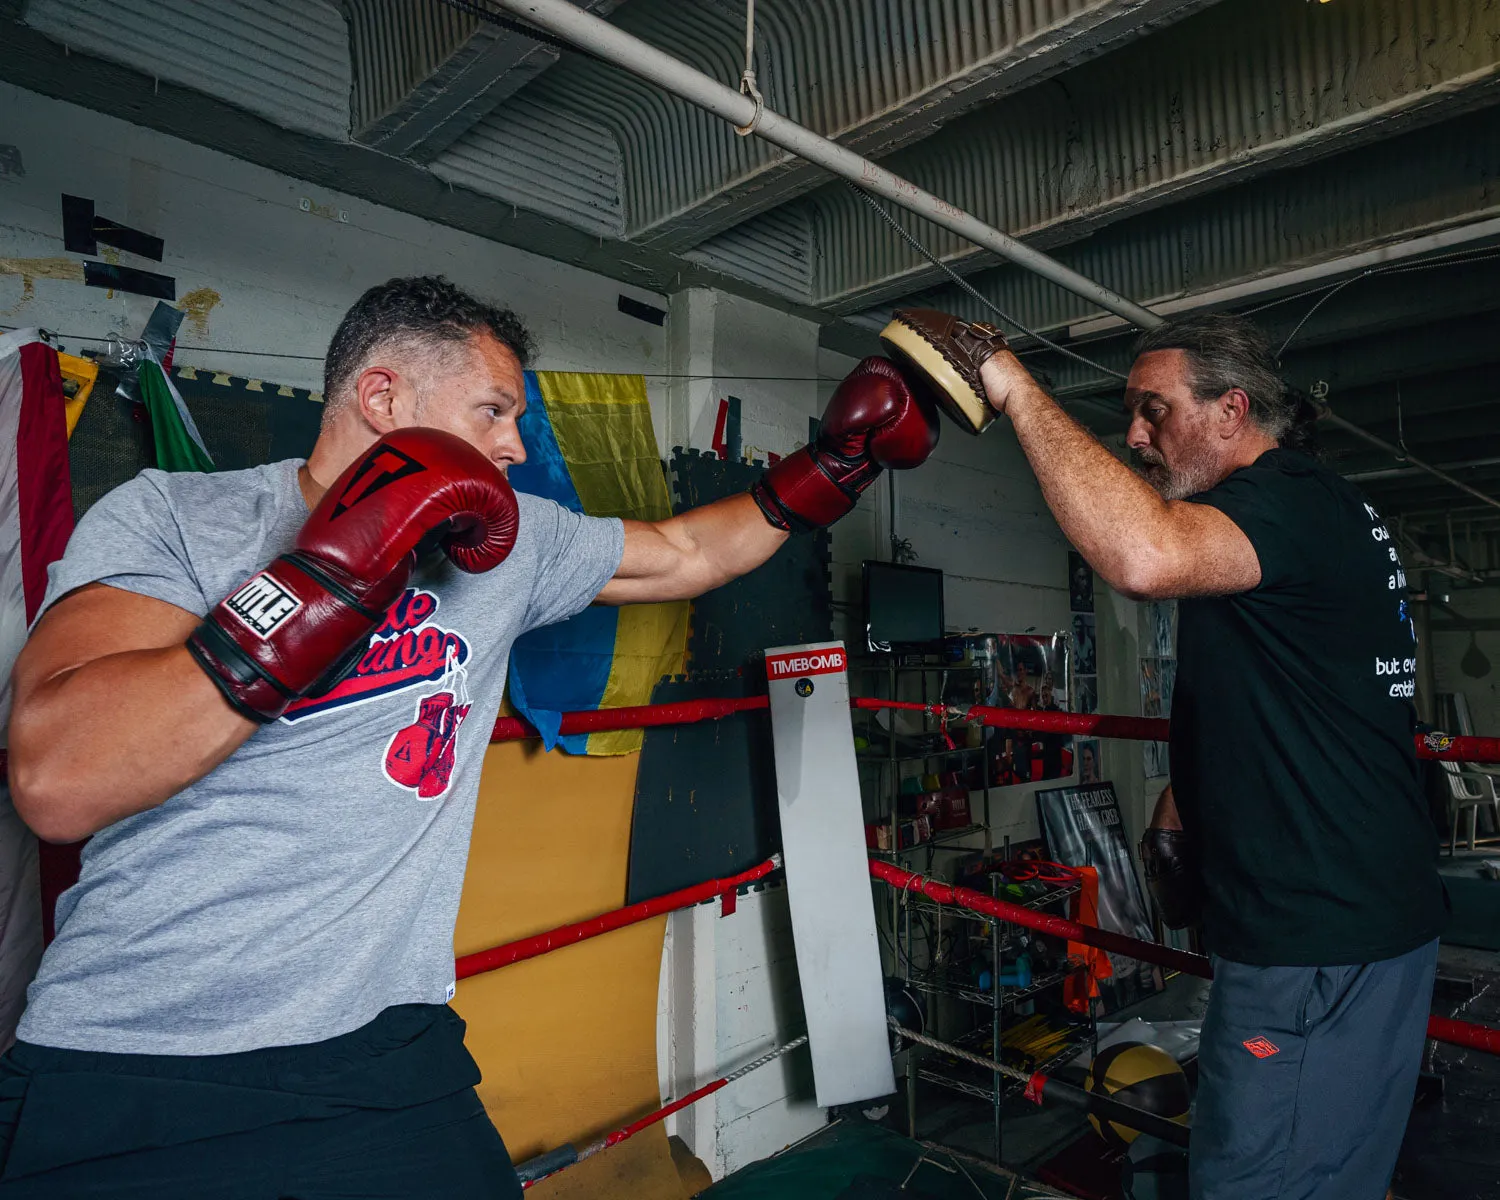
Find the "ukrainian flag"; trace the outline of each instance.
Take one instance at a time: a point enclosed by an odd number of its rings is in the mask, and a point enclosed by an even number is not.
[[[671,515],[670,499],[657,449],[643,376],[529,371],[525,373],[527,409],[519,423],[528,461],[511,469],[508,476],[517,490],[549,498],[572,510],[595,515],[654,521]],[[510,663],[509,694],[513,707],[540,730],[547,750],[556,745],[573,754],[616,755],[638,751],[644,734],[639,730],[558,736],[561,712],[647,704],[659,678],[683,671],[689,605],[684,601],[621,607],[594,606],[566,622],[530,632],[515,642]]]

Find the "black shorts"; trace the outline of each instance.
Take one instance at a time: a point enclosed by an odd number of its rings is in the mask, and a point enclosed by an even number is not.
[[[410,1005],[391,1008],[360,1029],[324,1042],[202,1057],[107,1054],[16,1044],[0,1063],[0,1200],[57,1200],[100,1196],[162,1200],[351,1200],[355,1197],[514,1200],[523,1195],[506,1149],[475,1094],[479,1071],[463,1046],[464,1023],[444,1005]]]

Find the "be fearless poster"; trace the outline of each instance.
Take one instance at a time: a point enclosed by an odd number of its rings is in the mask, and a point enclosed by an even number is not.
[[[1036,793],[1040,827],[1050,855],[1055,861],[1071,866],[1093,866],[1099,873],[1098,913],[1100,926],[1147,941],[1155,940],[1149,913],[1134,865],[1112,782],[1044,789]],[[1161,968],[1126,957],[1110,954],[1115,976],[1100,983],[1106,1013],[1163,989],[1164,983]]]

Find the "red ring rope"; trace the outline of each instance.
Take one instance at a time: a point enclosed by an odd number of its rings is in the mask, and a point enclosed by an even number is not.
[[[1204,978],[1213,978],[1209,958],[998,901],[984,894],[936,881],[873,859],[868,862],[871,876],[906,890],[916,891],[940,903],[955,905],[1042,932]],[[1500,1054],[1500,1029],[1440,1016],[1430,1016],[1427,1031],[1429,1039]]]
[[[458,958],[455,962],[455,978],[461,979],[544,954],[561,947],[583,941],[605,933],[736,891],[740,887],[763,879],[779,866],[778,857],[773,857],[735,876],[712,880],[539,934]]]
[[[1203,956],[1138,940],[1124,935],[999,900],[980,892],[941,882],[871,858],[868,865],[871,876],[899,889],[917,892],[941,904],[953,905],[1062,938],[1152,962],[1189,974],[1211,978],[1209,960]]]
[[[1170,724],[1165,718],[1145,718],[1108,714],[1084,714],[977,706],[958,708],[860,697],[850,700],[855,710],[886,710],[918,711],[944,719],[955,719],[1000,728],[1148,741],[1168,741]],[[767,696],[711,699],[565,713],[561,714],[560,733],[566,735],[693,723],[768,708]],[[1418,758],[1462,762],[1500,763],[1500,738],[1427,734],[1414,737]],[[500,717],[491,734],[492,743],[540,737],[535,727],[519,717]]]
[[[1213,978],[1209,958],[1001,901],[977,891],[948,884],[872,859],[868,863],[871,877],[901,889],[917,892],[939,903],[958,906],[1027,928],[1203,978]],[[738,875],[710,881],[527,938],[456,959],[455,978],[464,978],[493,970],[666,913],[691,906],[768,876],[780,866],[775,856]],[[1500,1029],[1433,1015],[1426,1030],[1430,1039],[1500,1054]]]
[[[919,893],[939,903],[958,906],[1027,928],[1203,978],[1213,977],[1209,958],[994,899],[982,893],[948,884],[872,859],[868,865],[871,877],[902,889]],[[460,958],[455,963],[456,978],[465,978],[546,953],[658,915],[691,906],[766,877],[780,865],[775,856],[736,876],[710,881],[573,924]],[[1432,1015],[1426,1035],[1434,1040],[1500,1054],[1500,1029]]]

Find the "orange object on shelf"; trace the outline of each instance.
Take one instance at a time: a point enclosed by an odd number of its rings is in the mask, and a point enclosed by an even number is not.
[[[1113,977],[1112,963],[1104,950],[1079,942],[1069,941],[1067,948],[1068,957],[1082,960],[1085,969],[1074,973],[1065,981],[1063,991],[1065,1007],[1076,1013],[1087,1012],[1091,1002],[1100,996],[1099,980]],[[1099,925],[1098,902],[1099,883],[1097,869],[1092,867],[1076,868],[1082,886],[1070,899],[1070,915],[1073,920],[1095,927]]]

